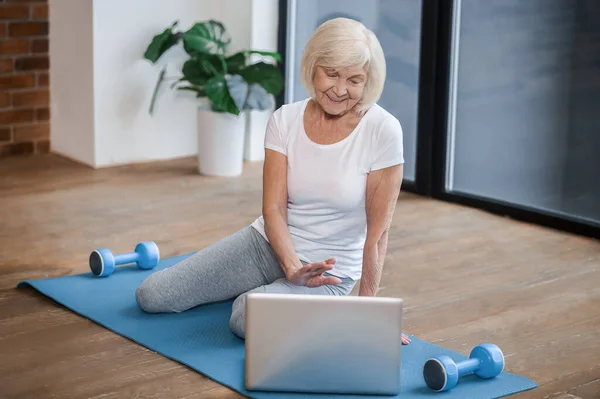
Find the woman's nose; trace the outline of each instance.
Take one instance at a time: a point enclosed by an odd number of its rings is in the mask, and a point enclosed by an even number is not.
[[[334,87],[334,93],[339,97],[343,97],[347,92],[347,87],[345,83],[344,82],[340,82],[338,81]]]

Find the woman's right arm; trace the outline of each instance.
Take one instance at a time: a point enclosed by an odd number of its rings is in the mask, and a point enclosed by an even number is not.
[[[287,158],[284,154],[270,149],[266,149],[263,170],[263,201],[262,210],[265,227],[265,232],[273,249],[276,254],[285,274],[289,278],[297,270],[302,268],[302,264],[296,254],[291,237],[289,232],[287,220],[287,204],[288,200],[287,187]]]

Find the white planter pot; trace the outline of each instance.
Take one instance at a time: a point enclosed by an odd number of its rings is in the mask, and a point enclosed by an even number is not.
[[[227,113],[219,113],[204,109],[198,108],[198,168],[200,174],[212,176],[237,176],[241,174],[243,170],[245,134],[246,126],[246,117],[243,113],[238,116]]]

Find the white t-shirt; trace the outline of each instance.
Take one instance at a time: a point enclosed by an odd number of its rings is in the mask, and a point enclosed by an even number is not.
[[[304,129],[303,116],[310,98],[302,101],[284,105],[275,111],[268,122],[264,144],[265,148],[277,151],[287,156],[288,205],[287,210],[289,230],[298,258],[308,263],[322,261],[332,257],[337,261],[331,273],[339,277],[349,277],[355,280],[361,278],[363,251],[367,228],[365,203],[367,175],[370,171],[403,163],[403,133],[400,123],[395,117],[378,105],[371,107],[348,137],[336,143],[328,145],[317,144],[308,138]],[[264,228],[264,220],[262,215],[251,224],[268,240]]]

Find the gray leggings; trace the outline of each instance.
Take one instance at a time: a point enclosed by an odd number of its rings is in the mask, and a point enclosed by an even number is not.
[[[249,292],[337,295],[348,295],[354,287],[355,281],[349,278],[343,278],[340,284],[309,288],[293,284],[287,281],[275,254],[267,240],[250,225],[243,229],[210,245],[171,267],[155,272],[148,276],[136,290],[136,299],[141,309],[150,313],[181,312],[200,305],[234,298],[230,326],[234,334],[241,338],[245,338],[245,296]]]

